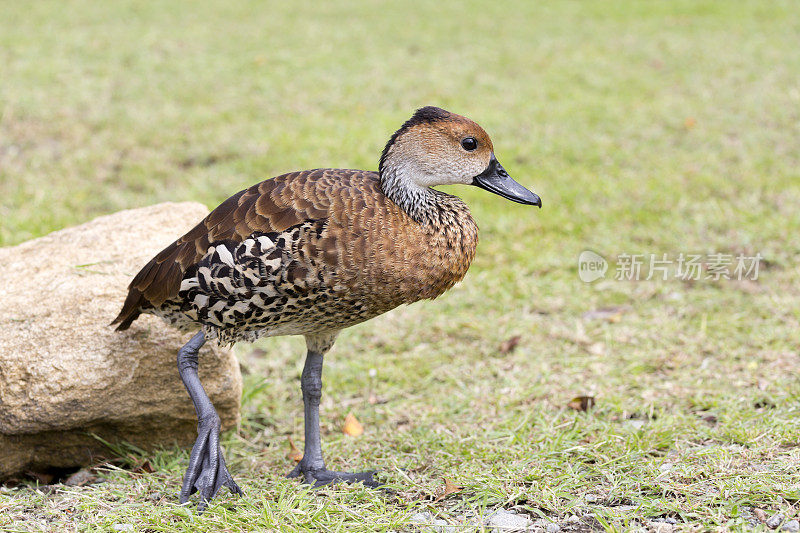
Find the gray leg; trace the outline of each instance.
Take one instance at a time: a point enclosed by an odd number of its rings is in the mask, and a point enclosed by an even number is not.
[[[301,379],[301,387],[304,405],[304,432],[305,436],[304,451],[304,457],[307,457],[306,464],[311,468],[317,470],[325,470],[325,464],[322,456],[319,415],[319,407],[321,399],[323,355],[308,351]]]
[[[219,442],[220,420],[218,415],[202,386],[197,373],[198,363],[198,351],[206,341],[202,330],[179,350],[177,360],[180,376],[193,402],[198,420],[198,436],[193,446],[187,471],[184,477],[180,498],[180,503],[186,503],[193,492],[200,492],[199,512],[204,510],[209,500],[215,496],[222,486],[226,486],[235,494],[242,495],[241,490],[228,472]]]
[[[342,481],[351,482],[363,482],[366,486],[377,487],[381,485],[373,479],[373,472],[353,473],[330,471],[326,469],[322,454],[319,421],[319,410],[322,388],[322,378],[323,354],[309,350],[306,358],[301,380],[301,384],[304,406],[304,429],[305,433],[304,454],[302,459],[286,477],[298,477],[302,474],[306,482],[315,486],[320,486]]]

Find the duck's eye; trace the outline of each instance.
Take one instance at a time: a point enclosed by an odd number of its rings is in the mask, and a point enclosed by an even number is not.
[[[478,144],[477,140],[473,137],[465,137],[461,142],[462,147],[467,151],[473,151],[477,148]]]

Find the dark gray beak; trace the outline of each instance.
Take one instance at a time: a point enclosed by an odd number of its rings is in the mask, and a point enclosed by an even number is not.
[[[542,204],[540,197],[511,178],[492,153],[489,164],[485,170],[480,174],[474,177],[472,184],[488,191],[499,195],[507,199],[520,203],[530,205],[537,205],[540,209]]]

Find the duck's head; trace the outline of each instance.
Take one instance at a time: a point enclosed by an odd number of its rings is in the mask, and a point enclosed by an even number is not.
[[[512,179],[495,157],[491,140],[482,127],[467,118],[436,107],[428,106],[420,109],[392,135],[381,156],[379,171],[383,184],[393,189],[399,188],[424,190],[437,185],[461,184],[474,185],[513,201],[541,207],[541,198]]]

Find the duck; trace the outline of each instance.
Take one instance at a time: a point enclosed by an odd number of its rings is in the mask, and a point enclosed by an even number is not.
[[[341,331],[405,304],[438,297],[463,279],[476,254],[478,228],[463,200],[433,187],[458,184],[475,186],[517,203],[541,207],[541,197],[512,179],[495,156],[492,141],[481,125],[465,117],[433,106],[419,108],[389,139],[381,153],[377,171],[325,168],[287,173],[258,183],[229,197],[198,224],[151,259],[131,281],[122,309],[111,325],[124,332],[143,313],[153,314],[192,336],[177,352],[178,372],[195,408],[199,433],[192,448],[179,499],[184,504],[197,492],[201,512],[224,486],[237,496],[243,493],[228,470],[220,443],[220,420],[198,377],[198,350],[209,340],[224,345],[271,336],[304,335],[307,347],[300,385],[304,407],[304,456],[288,474],[315,486],[344,482],[379,487],[373,471],[352,473],[328,469],[323,457],[319,421],[323,361]]]

